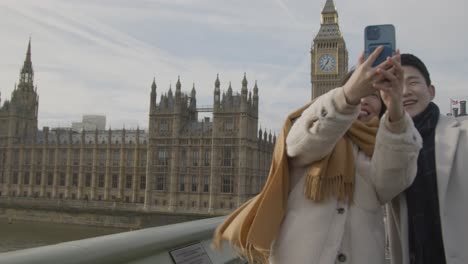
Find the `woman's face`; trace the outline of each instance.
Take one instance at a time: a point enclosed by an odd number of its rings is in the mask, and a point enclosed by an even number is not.
[[[361,99],[360,107],[361,105],[361,110],[359,114],[358,119],[363,122],[367,122],[371,120],[374,117],[378,116],[380,112],[382,107],[382,103],[380,98],[380,94],[377,90],[374,94],[368,96]]]

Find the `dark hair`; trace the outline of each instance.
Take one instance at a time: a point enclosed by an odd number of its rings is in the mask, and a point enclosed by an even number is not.
[[[417,69],[423,76],[426,82],[426,85],[429,86],[431,85],[431,81],[429,72],[426,66],[425,65],[419,58],[412,54],[401,54],[401,65],[404,66],[411,66]]]
[[[340,87],[341,85],[341,87],[345,85],[352,75],[354,73],[355,69],[353,66],[345,75],[344,74],[340,80],[339,85]],[[382,96],[379,96],[381,103],[381,109],[379,114],[379,118],[383,116],[383,115],[386,111],[387,110],[386,106],[383,101],[381,97]]]

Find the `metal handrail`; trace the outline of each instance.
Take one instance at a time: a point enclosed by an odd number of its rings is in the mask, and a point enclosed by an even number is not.
[[[206,219],[170,225],[150,228],[127,232],[79,240],[52,245],[8,252],[0,254],[0,263],[5,264],[47,264],[58,263],[62,264],[103,263],[110,263],[114,264],[125,263],[141,264],[146,263],[174,263],[169,255],[169,251],[198,242],[202,244],[213,263],[241,263],[228,245],[223,245],[223,251],[214,251],[210,250],[211,239],[216,228],[225,218],[225,216]]]

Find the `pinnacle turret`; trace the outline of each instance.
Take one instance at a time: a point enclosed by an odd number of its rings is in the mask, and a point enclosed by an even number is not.
[[[32,65],[31,54],[31,40],[30,38],[28,45],[26,57],[22,68],[20,74],[20,82],[19,84],[20,88],[24,89],[28,88],[33,91],[33,78],[34,74]]]
[[[219,88],[220,86],[219,74],[217,74],[217,77],[215,81],[215,88]]]
[[[178,79],[176,85],[176,95],[179,94],[180,96],[181,91],[181,87],[180,76],[178,76]]]
[[[333,0],[326,0],[325,6],[324,7],[322,11],[322,14],[329,13],[334,13],[336,12],[336,8]]]
[[[157,88],[155,81],[155,77],[154,77],[151,87],[152,93],[153,91],[156,92],[156,88]]]
[[[248,81],[247,83],[246,74],[244,71],[244,77],[242,81],[242,87],[247,87]]]
[[[233,92],[232,85],[231,87],[231,82],[229,82],[229,86],[227,92],[227,96],[232,96]]]
[[[168,97],[171,98],[173,97],[173,94],[171,84],[170,85],[168,93]]]
[[[193,83],[193,87],[191,91],[191,97],[195,98],[194,97],[196,96],[195,83]]]

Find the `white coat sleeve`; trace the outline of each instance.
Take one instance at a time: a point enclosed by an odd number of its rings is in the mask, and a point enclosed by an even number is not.
[[[345,133],[359,114],[359,106],[356,106],[347,104],[344,93],[342,88],[336,88],[318,98],[313,104],[309,106],[293,124],[286,139],[287,154],[295,166],[304,166],[321,159],[331,152],[336,143]]]
[[[386,114],[382,117],[376,139],[376,143],[371,163],[371,179],[374,185],[378,197],[381,203],[384,204],[401,193],[412,184],[417,172],[417,163],[419,152],[422,147],[422,139],[419,133],[415,127],[411,118],[406,112],[404,116],[400,121],[394,123],[390,123]]]

